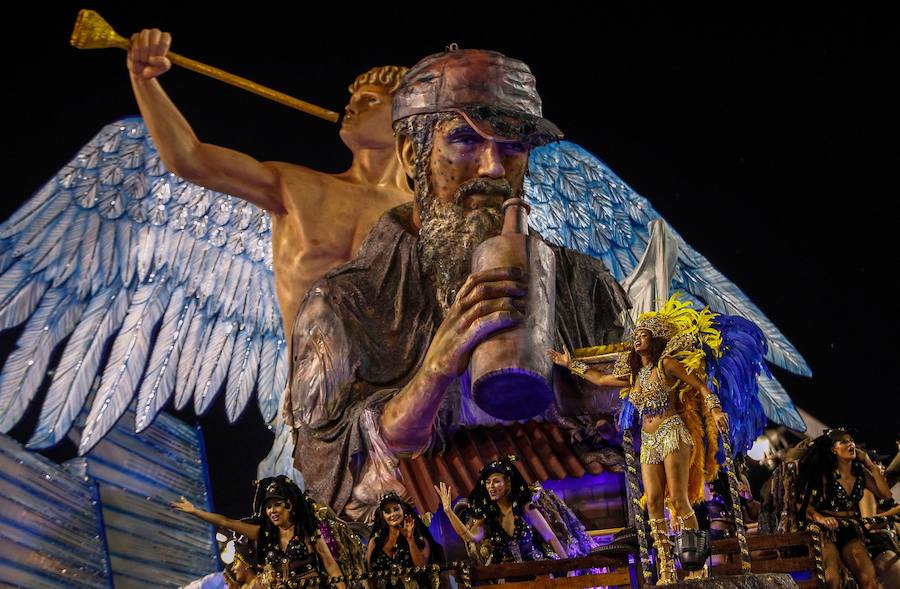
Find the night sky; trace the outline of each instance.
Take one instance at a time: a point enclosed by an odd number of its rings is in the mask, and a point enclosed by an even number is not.
[[[173,50],[327,108],[342,111],[352,78],[372,66],[393,63],[407,66],[455,41],[463,48],[489,48],[526,61],[536,75],[546,114],[574,141],[591,150],[652,204],[684,238],[744,290],[805,356],[815,374],[812,380],[774,371],[798,404],[829,425],[852,425],[862,430],[862,440],[887,452],[900,431],[896,378],[896,298],[893,285],[895,223],[886,206],[897,192],[887,178],[898,153],[896,80],[899,31],[887,15],[844,12],[786,13],[781,9],[725,13],[695,9],[611,10],[585,15],[574,9],[560,15],[509,18],[503,12],[474,14],[469,3],[443,5],[446,15],[427,19],[402,10],[362,13],[335,5],[331,13],[304,14],[298,9],[255,8],[256,12],[152,7],[140,12],[120,2],[93,5],[123,35],[151,25],[173,33]],[[78,51],[67,44],[78,7],[31,3],[7,30],[5,69],[4,190],[0,219],[4,219],[72,157],[105,124],[136,113],[122,50]],[[262,160],[287,160],[332,173],[344,170],[351,160],[333,125],[176,67],[161,81],[202,140],[242,150]],[[200,422],[205,431],[217,508],[228,515],[243,515],[258,460],[267,452],[269,436],[254,408],[235,426],[227,426],[221,401]],[[68,447],[49,453],[57,459],[72,456]],[[27,423],[13,433],[27,440]],[[12,346],[7,333],[0,362]]]

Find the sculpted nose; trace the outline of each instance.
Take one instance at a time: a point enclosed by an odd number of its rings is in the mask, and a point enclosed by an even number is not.
[[[478,175],[482,177],[495,178],[504,178],[506,173],[503,165],[499,147],[496,141],[490,140],[486,140],[481,146],[481,150],[479,156]]]

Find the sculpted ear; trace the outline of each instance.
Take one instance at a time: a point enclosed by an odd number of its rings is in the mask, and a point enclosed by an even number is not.
[[[415,180],[415,151],[411,137],[404,135],[399,135],[395,143],[396,152],[404,171],[409,178]]]

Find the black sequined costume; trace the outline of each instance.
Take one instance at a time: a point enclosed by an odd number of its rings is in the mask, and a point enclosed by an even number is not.
[[[862,499],[865,488],[865,478],[861,473],[857,473],[855,482],[849,494],[841,484],[837,476],[829,476],[826,482],[824,493],[813,500],[813,507],[823,515],[841,514],[853,517],[860,517],[859,503]],[[864,534],[859,525],[854,522],[843,521],[836,531],[833,539],[838,549],[842,549],[847,543],[855,539],[864,540]]]
[[[520,562],[546,559],[546,557],[535,543],[534,530],[522,516],[514,516],[514,527],[512,537],[502,526],[499,521],[485,520],[487,532],[486,538],[490,546],[490,560],[488,564],[495,564],[503,562]]]
[[[408,542],[404,536],[398,536],[393,555],[389,555],[382,549],[377,550],[372,556],[370,563],[371,572],[390,571],[397,571],[415,566],[412,557]],[[423,588],[428,586],[427,579],[424,575],[402,576],[396,575],[389,578],[378,579],[376,586],[380,589],[399,589],[417,586]]]
[[[265,564],[273,567],[277,582],[295,581],[314,576],[324,575],[324,571],[317,553],[309,550],[306,543],[298,536],[294,535],[289,541],[285,550],[281,549],[277,543],[268,546],[263,555]],[[310,542],[314,544],[317,538],[313,538]]]

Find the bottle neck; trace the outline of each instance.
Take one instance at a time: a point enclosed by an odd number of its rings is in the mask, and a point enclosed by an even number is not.
[[[501,209],[504,213],[504,220],[501,235],[516,234],[528,235],[528,225],[527,218],[530,211],[530,207],[522,198],[510,198],[504,202]]]

